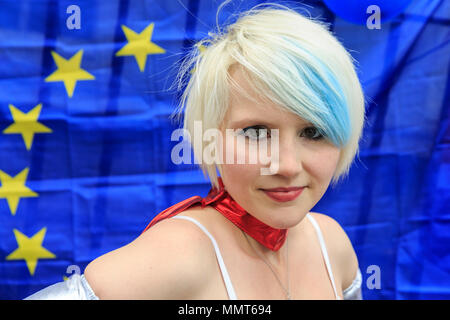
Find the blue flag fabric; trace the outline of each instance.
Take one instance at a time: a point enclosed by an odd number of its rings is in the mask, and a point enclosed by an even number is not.
[[[171,133],[180,126],[168,118],[176,106],[178,94],[172,87],[178,63],[188,49],[215,27],[218,2],[206,0],[152,1],[61,1],[0,1],[0,299],[20,299],[75,272],[81,272],[90,261],[135,239],[154,215],[175,203],[194,195],[205,196],[210,187],[199,169],[193,165],[175,165],[171,159],[171,150],[178,141],[171,141]],[[347,180],[334,188],[330,188],[313,210],[328,214],[341,224],[351,239],[358,257],[363,277],[363,294],[366,299],[450,299],[450,191],[449,60],[450,54],[449,21],[450,3],[444,0],[413,1],[401,15],[375,29],[350,23],[337,16],[320,1],[302,1],[313,16],[320,16],[330,22],[334,33],[358,62],[358,72],[367,100],[367,121],[359,156]],[[218,22],[225,22],[233,10],[245,10],[263,1],[238,1],[224,8]]]

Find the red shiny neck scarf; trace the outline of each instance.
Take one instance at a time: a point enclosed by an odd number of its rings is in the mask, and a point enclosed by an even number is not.
[[[286,240],[287,233],[287,229],[275,229],[258,220],[243,209],[228,193],[225,189],[221,178],[219,178],[219,189],[215,188],[211,189],[206,197],[195,196],[187,199],[165,210],[156,216],[145,229],[144,232],[158,222],[164,219],[172,217],[193,206],[201,204],[202,208],[209,205],[219,212],[235,225],[264,246],[273,251],[279,250]]]

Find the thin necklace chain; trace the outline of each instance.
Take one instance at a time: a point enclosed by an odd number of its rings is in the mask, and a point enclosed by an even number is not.
[[[286,288],[271,265],[264,257],[264,256],[255,249],[250,242],[246,234],[241,230],[249,245],[252,249],[261,259],[269,268],[275,277],[282,289],[284,290],[287,300],[291,300],[290,288],[289,273],[289,254],[288,237],[286,240],[287,254],[286,252],[287,283],[287,290]]]

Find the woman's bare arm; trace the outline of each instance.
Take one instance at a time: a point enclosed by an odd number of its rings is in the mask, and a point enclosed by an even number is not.
[[[318,213],[312,213],[323,231],[324,240],[325,240],[329,256],[336,266],[339,278],[341,281],[342,290],[344,290],[350,286],[355,278],[359,267],[357,257],[351,242],[346,233],[336,220],[326,215]]]
[[[96,259],[87,266],[84,273],[88,282],[97,296],[101,299],[191,299],[204,290],[215,270],[215,255],[210,241],[204,233],[191,223],[179,220],[169,220],[160,222],[144,233],[128,245],[108,253]]]

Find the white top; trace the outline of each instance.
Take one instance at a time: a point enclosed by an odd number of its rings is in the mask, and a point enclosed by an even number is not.
[[[181,219],[190,221],[198,226],[210,239],[215,250],[216,256],[222,275],[223,280],[230,300],[237,300],[237,296],[232,283],[217,242],[211,234],[202,224],[192,217],[178,215],[171,218],[172,219]],[[306,215],[312,224],[317,234],[322,254],[327,271],[337,300],[341,299],[337,292],[336,286],[324,239],[320,227],[314,218],[309,214]],[[344,300],[357,300],[362,299],[361,290],[361,285],[362,279],[360,270],[358,268],[357,274],[351,285],[343,291]]]

